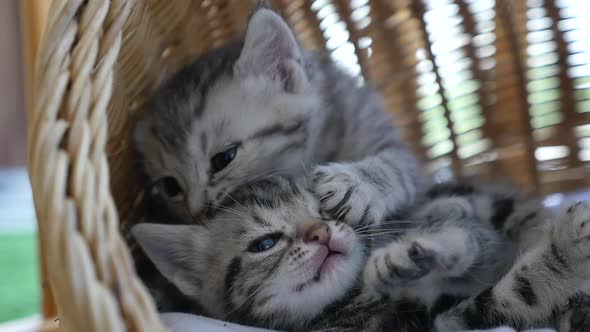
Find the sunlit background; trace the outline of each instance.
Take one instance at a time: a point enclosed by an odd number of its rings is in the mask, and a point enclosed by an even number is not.
[[[483,129],[486,119],[478,90],[484,82],[473,75],[471,58],[475,55],[480,70],[484,73],[496,67],[495,0],[466,0],[474,20],[474,27],[477,33],[472,39],[465,32],[458,6],[447,0],[424,0],[426,29],[431,47],[416,49],[419,99],[416,106],[420,113],[421,144],[430,163],[428,165],[440,181],[451,176],[449,153],[453,151],[467,166],[494,157]],[[0,225],[0,323],[34,315],[39,312],[39,295],[38,258],[35,232],[36,228],[31,194],[25,167],[25,105],[23,87],[22,35],[19,21],[18,0],[0,0],[0,115]],[[551,20],[541,0],[528,0],[526,14],[526,68],[530,126],[535,140],[534,156],[537,168],[558,169],[560,161],[576,153],[576,158],[584,162],[590,161],[590,125],[575,126],[576,143],[570,146],[552,143],[550,138],[565,120],[562,112],[557,47]],[[562,18],[557,27],[563,34],[569,53],[567,60],[571,68],[567,74],[574,84],[576,110],[579,114],[590,112],[590,0],[557,0],[556,5]],[[346,24],[331,0],[316,0],[311,2],[332,58],[351,73],[359,77],[359,84],[365,84],[357,50],[350,40],[355,39],[358,46],[370,58],[373,54],[373,38],[366,36],[351,36]],[[350,20],[359,32],[371,24],[369,0],[350,0]],[[558,206],[565,196],[562,192],[547,197],[548,206]],[[462,46],[472,41],[476,54],[466,54]],[[448,105],[448,115],[442,104]]]
[[[468,70],[472,64],[470,58],[461,47],[470,42],[470,37],[465,33],[457,5],[448,0],[427,0],[425,19],[434,58],[440,77],[440,84],[433,71],[433,63],[427,58],[425,49],[418,49],[416,56],[420,61],[417,66],[420,99],[417,106],[423,113],[421,117],[424,135],[422,144],[428,147],[428,158],[435,159],[450,153],[454,145],[450,135],[457,136],[457,154],[462,159],[468,159],[486,151],[490,145],[481,130],[485,120],[476,91],[482,83]],[[564,119],[560,111],[559,68],[552,24],[542,0],[527,0],[527,49],[528,101],[531,106],[529,111],[531,126],[541,141],[551,128],[560,124]],[[574,80],[577,112],[590,112],[590,1],[570,0],[557,0],[556,4],[562,18],[557,28],[562,31],[570,53],[567,59],[572,69],[567,73]],[[361,67],[345,23],[330,0],[315,0],[312,7],[316,11],[332,58],[346,68],[353,75],[361,74]],[[478,64],[484,72],[495,67],[495,0],[467,0],[469,8],[474,17],[477,34],[472,41],[479,59]],[[369,0],[351,0],[351,6],[353,10],[350,17],[359,31],[371,24]],[[548,161],[567,157],[571,152],[567,146],[559,145],[537,147],[533,155],[539,161]],[[576,134],[579,139],[579,160],[590,161],[590,125],[576,127]],[[357,39],[359,47],[366,48],[370,58],[373,39],[364,36]],[[450,129],[441,105],[443,97],[447,99],[453,124]],[[441,176],[446,178],[444,163],[433,167],[442,169]]]

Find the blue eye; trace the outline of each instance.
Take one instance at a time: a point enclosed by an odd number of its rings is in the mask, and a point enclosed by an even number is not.
[[[282,236],[281,234],[277,233],[273,234],[270,234],[253,241],[248,247],[248,251],[255,253],[263,252],[270,249],[275,246]]]
[[[256,243],[255,248],[256,251],[259,252],[265,251],[273,247],[275,243],[275,240],[271,238],[266,238]]]
[[[229,145],[225,151],[217,153],[212,157],[210,161],[211,167],[211,172],[216,173],[220,171],[226,167],[236,157],[238,146],[236,145]]]

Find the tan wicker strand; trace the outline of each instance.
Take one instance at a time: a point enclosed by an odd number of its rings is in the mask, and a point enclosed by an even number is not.
[[[311,0],[300,0],[296,1],[282,0],[275,0],[272,3],[277,10],[286,18],[289,24],[298,36],[298,39],[304,47],[322,54],[326,54],[326,40],[320,27],[320,22],[315,12],[311,8]]]
[[[411,23],[411,19],[406,10],[395,12],[387,3],[377,0],[370,0],[371,10],[370,15],[373,19],[369,27],[369,34],[373,39],[374,60],[371,65],[374,69],[371,73],[370,77],[377,82],[385,98],[386,109],[395,114],[396,122],[402,130],[402,137],[408,142],[413,143],[414,150],[424,159],[426,159],[425,153],[419,143],[422,135],[422,131],[418,122],[417,93],[416,70],[414,66],[405,65],[409,63],[415,64],[416,50],[423,42],[422,37],[419,33],[417,40],[412,43],[403,42],[398,30]],[[398,20],[391,20],[401,13],[402,18]],[[396,5],[407,6],[400,3]]]
[[[568,66],[567,58],[568,54],[567,43],[563,35],[558,28],[558,22],[562,19],[558,8],[554,0],[545,0],[545,4],[548,14],[552,21],[551,28],[557,47],[558,63],[560,67],[559,76],[560,84],[562,92],[561,101],[561,109],[565,119],[561,125],[563,134],[562,140],[569,149],[568,163],[570,168],[578,168],[582,166],[582,162],[578,158],[579,152],[579,148],[576,136],[574,131],[568,129],[577,125],[577,115],[575,109],[575,98],[574,94],[575,90],[572,78],[567,74]]]
[[[476,49],[472,42],[465,46],[466,55],[472,61],[469,61],[469,69],[473,74],[475,79],[479,81],[481,85],[477,88],[476,93],[481,104],[483,116],[488,118],[493,110],[493,98],[489,89],[485,85],[491,79],[486,74],[481,68],[481,61],[479,57],[476,53]],[[456,0],[456,1],[460,15],[464,18],[463,25],[465,31],[472,40],[477,36],[475,25],[476,25],[473,15],[469,10],[465,0]],[[494,134],[494,130],[493,125],[486,121],[482,127],[484,136],[489,137],[492,142],[492,147],[496,146],[496,138]]]
[[[444,110],[444,115],[448,123],[447,128],[451,134],[450,137],[453,142],[457,142],[457,137],[453,128],[454,122],[451,116],[451,113],[449,105],[449,101],[443,90],[444,85],[443,84],[439,68],[434,58],[433,45],[431,41],[426,38],[426,46],[424,49],[427,57],[431,62],[433,66],[433,72],[435,76],[435,82],[439,88],[438,92],[441,98],[441,105]],[[413,16],[417,18],[417,22],[419,22],[419,29],[422,33],[423,36],[428,36],[426,25],[424,20],[425,8],[423,0],[415,0],[409,7],[412,12]],[[457,144],[454,144],[450,152],[451,158],[451,165],[454,171],[461,175],[463,168],[463,161],[459,158],[458,153]]]
[[[361,49],[359,46],[360,35],[356,27],[351,18],[352,10],[350,1],[342,0],[335,0],[334,4],[340,17],[345,24],[348,31],[350,35],[349,38],[350,42],[354,45],[354,50],[361,68],[361,71],[365,77],[368,77],[367,62],[367,54],[366,49]]]
[[[518,180],[525,186],[539,187],[539,179],[536,170],[534,151],[535,144],[533,138],[529,115],[527,111],[530,107],[526,94],[526,73],[523,64],[522,53],[522,40],[527,38],[518,33],[518,29],[515,25],[526,25],[526,22],[519,22],[513,17],[524,12],[521,7],[526,7],[525,2],[515,2],[504,0],[498,0],[496,4],[497,30],[497,48],[499,53],[510,57],[506,59],[498,58],[498,66],[496,80],[496,96],[498,101],[497,110],[513,113],[510,115],[506,114],[502,119],[505,123],[512,122],[514,132],[510,133],[509,125],[504,127],[504,136],[516,140],[504,144],[514,146],[520,146],[521,148],[512,148],[513,156],[508,152],[506,157],[501,159],[505,166],[503,168],[511,172],[512,177]],[[507,87],[500,83],[504,76],[510,76],[513,80],[511,87]],[[513,93],[515,98],[506,98],[502,93]],[[510,156],[523,162],[509,162]]]
[[[55,296],[61,331],[164,331],[153,304],[135,274],[129,254],[118,230],[118,215],[110,192],[109,169],[106,157],[107,125],[107,110],[113,89],[114,71],[121,45],[122,28],[133,2],[117,0],[75,1],[57,0],[52,3],[46,34],[37,60],[35,94],[29,145],[29,169],[39,223],[40,243],[47,279]]]

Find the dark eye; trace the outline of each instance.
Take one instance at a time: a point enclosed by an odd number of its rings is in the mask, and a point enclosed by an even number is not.
[[[237,151],[237,145],[230,145],[225,151],[215,154],[211,159],[211,172],[214,173],[218,172],[223,169],[235,158]]]
[[[275,246],[277,242],[281,239],[282,235],[278,233],[274,233],[276,234],[270,234],[253,241],[249,246],[248,251],[255,253],[263,252],[270,249]]]
[[[157,187],[157,191],[169,199],[174,201],[178,201],[183,199],[183,192],[177,180],[173,177],[169,176],[161,179],[162,180],[158,181]]]

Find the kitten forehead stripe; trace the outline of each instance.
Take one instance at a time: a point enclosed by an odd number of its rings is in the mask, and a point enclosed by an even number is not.
[[[247,209],[251,207],[262,207],[270,209],[275,209],[284,204],[289,203],[291,198],[290,194],[286,194],[281,188],[282,184],[267,178],[240,187],[226,197],[220,205],[228,208],[239,207]]]
[[[296,133],[307,123],[307,119],[301,119],[294,124],[286,127],[284,123],[279,123],[264,127],[250,136],[248,139],[250,140],[259,139],[264,139],[276,135],[282,135],[287,136]]]
[[[306,140],[304,137],[303,139],[291,142],[287,141],[285,145],[279,150],[278,150],[277,154],[283,154],[289,151],[300,149],[304,149],[306,144]]]

